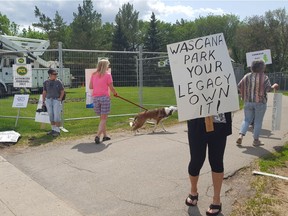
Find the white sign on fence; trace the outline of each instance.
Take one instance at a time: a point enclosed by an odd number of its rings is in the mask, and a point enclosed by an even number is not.
[[[270,49],[266,49],[268,50],[264,50],[252,52],[246,53],[246,56],[247,66],[250,67],[253,61],[258,60],[262,60],[266,63],[264,64],[272,64],[271,52]]]
[[[26,108],[28,103],[29,97],[29,95],[20,95],[16,94],[15,96],[14,94],[14,98],[12,106],[14,108]]]
[[[177,103],[179,121],[181,121],[214,115],[227,112],[234,111],[239,109],[239,104],[237,88],[234,72],[224,37],[223,33],[197,38],[168,45],[167,46],[170,66],[173,80]]]
[[[22,65],[18,65],[14,64],[13,67],[13,87],[20,88],[27,88],[32,87],[32,69],[31,64]]]
[[[274,93],[273,100],[272,118],[272,131],[279,130],[280,130],[281,120],[282,104],[282,93]]]

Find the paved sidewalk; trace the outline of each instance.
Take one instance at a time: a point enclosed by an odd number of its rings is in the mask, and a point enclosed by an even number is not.
[[[167,133],[158,132],[154,134],[144,134],[135,136],[131,133],[127,134],[112,134],[112,140],[95,146],[93,136],[54,145],[44,145],[24,150],[6,151],[0,151],[0,216],[7,216],[106,216],[160,216],[204,215],[212,199],[212,187],[210,167],[207,160],[202,169],[199,184],[199,201],[197,207],[188,208],[184,203],[185,199],[189,192],[190,186],[187,170],[189,159],[189,151],[185,122],[169,128]],[[233,118],[233,135],[229,136],[225,156],[225,177],[232,175],[238,170],[249,165],[252,161],[260,156],[274,151],[277,147],[281,146],[288,140],[287,136],[288,128],[286,111],[288,106],[288,97],[283,97],[282,106],[282,123],[280,131],[271,131],[272,113],[272,99],[269,93],[269,102],[263,125],[261,139],[266,145],[257,148],[252,146],[252,133],[248,132],[243,141],[242,147],[237,147],[235,143],[243,117],[243,111],[235,112]],[[223,215],[229,215],[235,198],[229,195],[229,191],[233,190],[233,186],[229,186],[224,180],[222,193]]]

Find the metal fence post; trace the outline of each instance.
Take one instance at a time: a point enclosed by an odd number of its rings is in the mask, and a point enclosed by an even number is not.
[[[139,49],[139,102],[140,106],[143,106],[143,48],[140,44]]]
[[[62,81],[63,79],[63,61],[62,54],[63,56],[62,47],[62,42],[58,42],[58,49],[59,63],[59,74]]]
[[[58,42],[58,48],[59,64],[59,71],[60,79],[64,82],[63,64],[63,60],[62,55],[63,55],[62,48],[62,42]],[[64,100],[62,103],[61,119],[61,125],[63,129],[64,127]]]

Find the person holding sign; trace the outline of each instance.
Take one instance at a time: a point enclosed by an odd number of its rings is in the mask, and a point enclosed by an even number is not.
[[[228,135],[232,134],[232,123],[231,112],[228,112],[224,114],[213,115],[211,119],[212,119],[213,130],[207,130],[207,122],[206,118],[198,118],[187,121],[188,129],[188,137],[191,159],[188,168],[189,177],[191,185],[191,190],[189,195],[186,199],[185,202],[187,206],[196,206],[198,201],[198,190],[197,185],[199,177],[200,171],[204,163],[206,156],[206,151],[208,147],[209,161],[212,172],[212,177],[214,193],[212,202],[209,208],[206,212],[206,215],[217,215],[221,212],[222,208],[220,197],[221,190],[224,174],[224,165],[223,160],[226,143]]]
[[[244,137],[250,125],[253,121],[253,136],[254,140],[253,142],[253,146],[259,146],[265,144],[259,140],[259,137],[262,126],[263,119],[267,108],[267,92],[269,92],[273,89],[278,89],[278,84],[276,83],[271,86],[269,78],[264,72],[266,67],[264,60],[254,60],[251,65],[251,72],[247,74],[242,78],[238,84],[238,87],[240,91],[241,97],[244,102],[244,119],[242,123],[238,138],[236,141],[237,145],[241,145]]]
[[[110,95],[109,88],[116,97],[117,93],[113,85],[112,75],[108,71],[110,62],[106,59],[103,59],[98,62],[96,72],[93,73],[90,80],[89,88],[94,90],[92,94],[93,98],[94,109],[96,114],[100,115],[100,121],[97,133],[95,139],[95,143],[98,144],[100,143],[100,135],[103,134],[103,138],[102,141],[110,140],[110,137],[107,136],[106,131],[106,123],[110,109],[111,102],[110,101]]]
[[[49,78],[43,83],[43,91],[42,95],[43,99],[43,105],[46,105],[50,120],[52,129],[51,131],[47,133],[47,135],[51,135],[55,137],[56,137],[60,135],[61,118],[62,106],[62,102],[64,95],[64,88],[63,84],[57,77],[58,74],[55,69],[50,68],[48,71]]]

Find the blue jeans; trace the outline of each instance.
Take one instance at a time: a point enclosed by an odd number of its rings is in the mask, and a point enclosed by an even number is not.
[[[46,103],[47,111],[49,115],[50,122],[61,122],[61,118],[62,104],[58,99],[46,98],[45,105]]]
[[[242,123],[241,128],[239,133],[245,135],[248,129],[249,125],[253,122],[254,122],[254,127],[253,136],[254,140],[259,138],[260,133],[262,126],[263,119],[267,108],[267,104],[265,103],[245,102],[244,109],[244,120]]]

